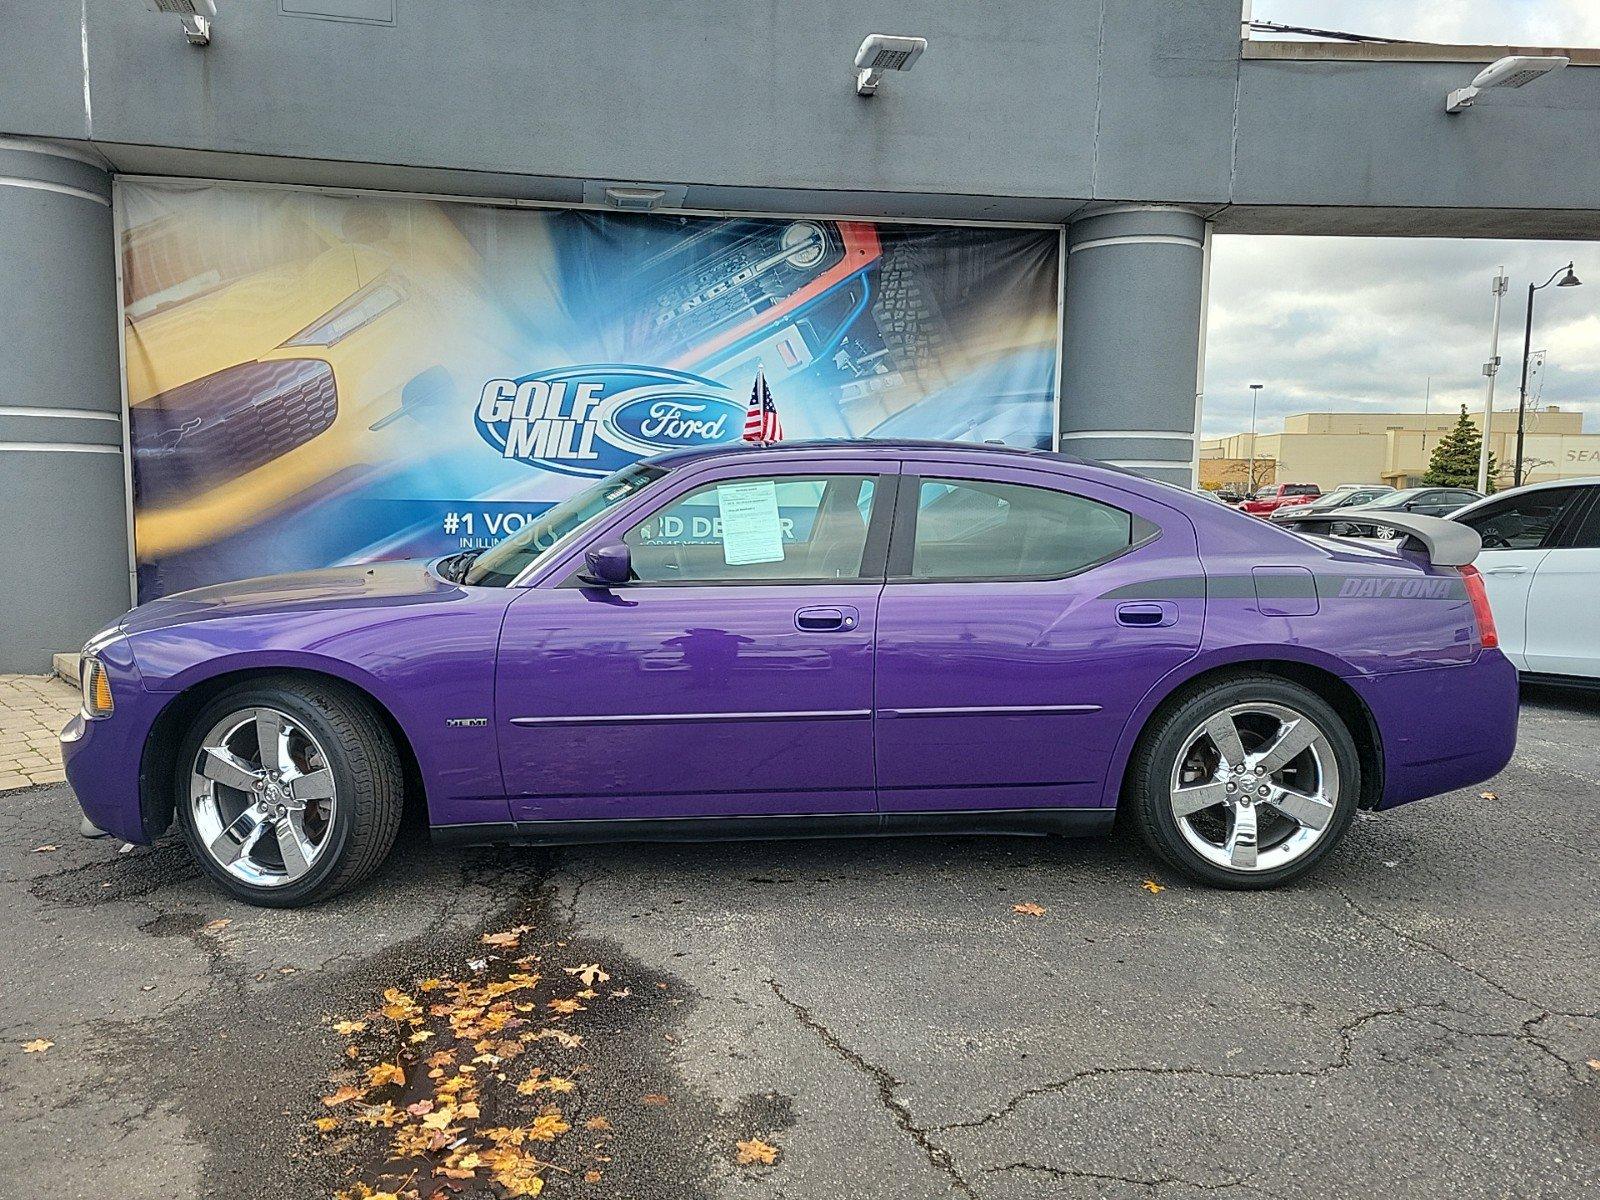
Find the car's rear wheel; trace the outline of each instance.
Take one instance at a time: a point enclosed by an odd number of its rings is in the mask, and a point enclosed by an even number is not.
[[[1331,706],[1311,690],[1274,676],[1252,674],[1201,687],[1160,713],[1141,739],[1132,761],[1126,803],[1146,843],[1162,858],[1192,878],[1213,886],[1268,889],[1307,873],[1331,851],[1351,824],[1360,790],[1359,755],[1350,731]]]
[[[293,907],[324,899],[358,883],[379,865],[393,844],[404,802],[401,765],[389,732],[360,695],[337,684],[281,679],[241,684],[214,698],[195,715],[178,762],[178,820],[185,840],[202,869],[236,897],[259,906]]]

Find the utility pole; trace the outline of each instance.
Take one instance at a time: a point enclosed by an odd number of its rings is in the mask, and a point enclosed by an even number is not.
[[[1422,431],[1422,456],[1425,467],[1427,462],[1427,445],[1428,423],[1431,407],[1431,373],[1427,378],[1425,393],[1424,420]]]
[[[1502,264],[1492,284],[1494,299],[1490,358],[1483,368],[1483,372],[1486,377],[1486,395],[1484,417],[1481,436],[1477,489],[1481,494],[1488,494],[1488,470],[1495,384],[1496,375],[1501,361],[1498,350],[1502,300],[1507,290],[1508,281]]]
[[[1247,491],[1252,497],[1256,490],[1256,430],[1257,404],[1260,392],[1264,385],[1256,383],[1249,385],[1252,395],[1252,412],[1249,469],[1247,477]]]
[[[1516,454],[1513,477],[1515,487],[1521,487],[1524,480],[1524,435],[1534,301],[1536,292],[1551,285],[1562,272],[1560,268],[1542,284],[1529,284],[1528,295],[1516,439]],[[1575,274],[1574,263],[1569,262],[1564,276],[1556,286],[1562,288],[1579,286],[1581,282]]]

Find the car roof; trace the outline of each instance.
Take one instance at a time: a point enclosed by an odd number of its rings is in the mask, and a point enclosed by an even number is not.
[[[792,454],[830,454],[892,458],[908,453],[927,452],[951,452],[975,461],[991,460],[1021,464],[1043,462],[1101,472],[1126,480],[1135,480],[1161,487],[1166,486],[1118,466],[1056,451],[986,442],[980,443],[923,439],[838,438],[792,440],[758,443],[732,442],[669,451],[647,460],[668,467],[753,455]]]
[[[1191,516],[1214,514],[1260,524],[1246,514],[1237,513],[1228,505],[1205,501],[1187,488],[1151,478],[1119,466],[1057,451],[984,443],[913,439],[842,438],[756,443],[733,442],[666,452],[645,461],[670,468],[721,461],[736,461],[746,456],[804,454],[891,460],[903,456],[929,452],[956,455],[971,463],[1065,468],[1074,475],[1128,491],[1184,511]],[[1186,468],[1187,463],[1179,461],[1172,465]]]

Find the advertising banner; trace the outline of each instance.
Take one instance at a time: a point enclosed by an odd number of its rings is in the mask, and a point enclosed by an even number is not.
[[[1050,445],[1057,375],[1059,252],[1057,231],[929,226],[828,220],[625,215],[207,185],[119,184],[127,383],[140,600],[223,580],[339,563],[440,554],[492,544],[571,492],[643,457],[683,447],[738,441],[757,369],[764,371],[786,439],[858,436],[915,437]]]

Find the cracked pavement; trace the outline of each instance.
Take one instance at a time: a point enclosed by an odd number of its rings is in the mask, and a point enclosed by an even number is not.
[[[616,1161],[602,1186],[552,1173],[546,1195],[777,1197],[1341,1197],[1573,1197],[1600,1171],[1600,877],[1593,833],[1600,797],[1600,698],[1528,689],[1517,758],[1483,799],[1476,789],[1359,820],[1343,848],[1308,882],[1277,893],[1214,893],[1167,876],[1134,842],[948,839],[434,852],[413,828],[371,886],[317,909],[277,913],[233,904],[201,881],[175,844],[130,852],[75,837],[76,810],[62,785],[0,795],[0,923],[8,958],[0,984],[0,1191],[54,1197],[156,1197],[325,1195],[333,1177],[307,1154],[302,1131],[341,1052],[321,1022],[370,1006],[385,987],[471,958],[478,934],[509,915],[532,916],[551,945],[588,948],[664,998],[648,1014],[591,1035],[592,1091],[613,1097]],[[736,1166],[732,1141],[757,1135],[780,1148],[775,1166]],[[642,1091],[672,1098],[646,1115],[623,1106]],[[57,1043],[44,1055],[19,1051],[37,1036]],[[1012,912],[1024,900],[1046,907],[1042,918]]]

